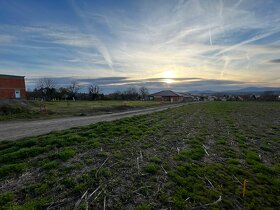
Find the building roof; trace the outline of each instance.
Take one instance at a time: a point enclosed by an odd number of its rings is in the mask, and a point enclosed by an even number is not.
[[[0,78],[24,78],[25,76],[9,75],[1,74],[0,73]]]
[[[176,92],[169,90],[162,90],[164,91],[157,92],[150,95],[151,96],[164,96],[168,97],[175,96],[186,97],[190,97],[190,94],[186,93],[182,93]]]
[[[190,93],[186,92],[182,93],[183,92],[175,92],[179,95],[185,97],[192,97]]]

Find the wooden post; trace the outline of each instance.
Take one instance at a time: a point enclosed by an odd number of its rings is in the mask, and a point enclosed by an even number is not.
[[[246,189],[246,176],[244,176],[243,187],[243,197],[245,197]]]

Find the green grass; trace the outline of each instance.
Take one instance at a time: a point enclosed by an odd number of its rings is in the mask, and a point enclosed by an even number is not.
[[[75,149],[66,147],[67,148],[64,148],[56,154],[55,153],[55,157],[64,161],[65,161],[71,158],[75,155],[76,152]]]
[[[212,102],[195,104],[142,116],[138,116],[110,122],[104,122],[79,128],[75,128],[42,136],[22,139],[17,141],[8,141],[0,142],[0,181],[1,187],[0,204],[2,209],[45,209],[52,204],[64,209],[73,209],[75,204],[85,192],[89,194],[97,190],[88,201],[89,209],[102,209],[106,199],[106,209],[127,209],[131,208],[140,209],[181,209],[202,208],[207,204],[206,209],[274,209],[280,206],[280,181],[279,177],[280,171],[280,103],[266,102]],[[246,177],[247,185],[245,198],[242,194],[244,177]],[[84,199],[78,208],[86,209],[86,203]],[[221,201],[215,202],[221,197]]]
[[[153,163],[149,163],[144,166],[144,171],[151,174],[157,174],[155,173],[159,170],[159,166],[157,164]]]

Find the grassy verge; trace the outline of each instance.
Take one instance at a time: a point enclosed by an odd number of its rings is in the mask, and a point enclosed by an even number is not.
[[[189,105],[152,114],[119,120],[114,122],[105,122],[83,127],[17,141],[0,143],[0,180],[1,186],[0,205],[5,209],[44,209],[48,207],[71,209],[75,207],[82,209],[90,208],[97,209],[102,209],[105,203],[107,209],[162,209],[166,208],[183,209],[272,209],[279,207],[280,193],[280,156],[279,152],[280,140],[280,104],[263,102],[212,102]],[[243,186],[244,176],[247,181],[246,193],[243,198]]]
[[[162,104],[160,102],[152,101],[132,101],[111,100],[97,101],[57,101],[51,102],[29,101],[16,101],[4,102],[0,103],[0,121],[16,119],[53,118],[71,116],[82,116],[103,114],[106,113],[123,111],[132,109],[150,107],[160,105]]]

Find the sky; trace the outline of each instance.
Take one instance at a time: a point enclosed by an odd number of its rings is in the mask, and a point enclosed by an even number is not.
[[[58,0],[0,0],[0,74],[26,75],[27,89],[34,88],[39,78],[53,78],[58,86],[68,85],[72,80],[76,80],[84,89],[89,84],[98,84],[105,93],[132,87],[146,86],[151,92],[164,89],[170,89],[183,92],[197,90],[231,90],[254,86],[280,87],[280,0],[274,0]]]

